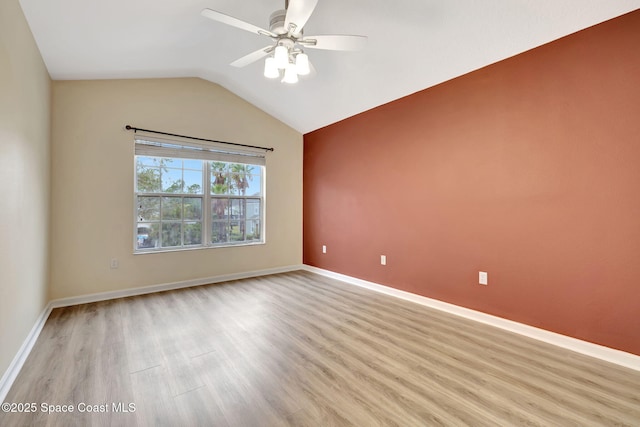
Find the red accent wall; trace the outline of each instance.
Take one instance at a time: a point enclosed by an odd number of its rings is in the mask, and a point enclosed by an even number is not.
[[[304,263],[459,305],[563,334],[640,355],[640,11],[636,11],[305,135],[304,140]],[[478,271],[488,271],[489,286],[478,285]],[[387,266],[380,266],[381,254],[387,255]]]

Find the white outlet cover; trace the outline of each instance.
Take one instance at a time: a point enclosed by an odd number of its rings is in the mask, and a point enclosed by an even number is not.
[[[488,274],[489,273],[480,271],[479,274],[479,284],[484,285],[488,285]]]
[[[380,258],[381,265],[386,265],[386,255],[381,255],[381,260]]]

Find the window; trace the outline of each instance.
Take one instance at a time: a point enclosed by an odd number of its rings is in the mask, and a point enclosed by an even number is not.
[[[164,142],[136,140],[135,170],[136,227],[135,252],[145,252],[262,243],[264,234],[264,157],[253,154],[222,152],[200,146],[187,146]]]

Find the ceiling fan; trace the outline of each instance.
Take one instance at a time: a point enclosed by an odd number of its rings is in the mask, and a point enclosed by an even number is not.
[[[307,75],[312,71],[308,56],[304,52],[304,48],[316,49],[350,51],[362,50],[365,46],[367,41],[367,36],[349,35],[332,35],[304,36],[303,28],[317,5],[318,0],[285,0],[285,9],[276,11],[271,14],[269,30],[264,29],[226,14],[206,8],[202,10],[201,15],[213,20],[260,35],[268,37],[272,40],[271,44],[236,60],[229,65],[236,67],[243,67],[266,57],[264,72],[265,77],[274,79],[279,78],[285,83],[297,83],[299,75]]]

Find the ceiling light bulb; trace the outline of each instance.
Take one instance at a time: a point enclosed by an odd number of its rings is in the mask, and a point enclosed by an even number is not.
[[[296,63],[295,63],[297,74],[302,75],[307,75],[310,73],[310,69],[308,55],[307,55],[303,53],[299,53],[296,57]]]
[[[283,76],[282,82],[285,83],[294,84],[298,82],[298,76],[296,72],[296,68],[295,64],[291,63],[288,63],[285,69],[284,78]]]
[[[287,47],[280,45],[275,48],[275,52],[274,56],[276,65],[278,69],[284,69],[287,67],[289,54],[288,51]]]
[[[268,57],[265,61],[264,76],[271,79],[276,78],[278,78],[280,75],[276,62],[275,58],[271,57]]]

